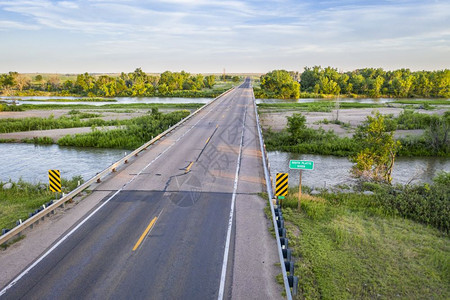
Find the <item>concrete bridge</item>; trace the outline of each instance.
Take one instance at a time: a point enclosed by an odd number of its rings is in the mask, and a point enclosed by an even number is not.
[[[267,229],[272,223],[272,217],[266,218],[263,210],[268,200],[257,195],[266,191],[267,176],[264,169],[254,98],[250,82],[248,78],[243,84],[217,99],[174,130],[140,153],[138,157],[109,175],[107,179],[90,187],[88,195],[76,205],[53,216],[27,232],[27,238],[13,245],[0,255],[2,299],[224,299],[280,299],[282,288],[276,283],[275,276],[286,269],[280,263],[279,246]]]

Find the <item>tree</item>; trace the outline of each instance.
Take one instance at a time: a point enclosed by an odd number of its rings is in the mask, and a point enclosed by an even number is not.
[[[395,132],[386,132],[386,127],[383,116],[377,111],[374,116],[368,116],[366,122],[358,128],[355,134],[355,138],[363,148],[356,156],[351,159],[355,164],[352,168],[352,172],[355,177],[382,182],[391,183],[392,179],[391,175],[394,165],[396,153],[397,153],[400,147],[400,142],[394,140],[393,136]]]
[[[21,74],[20,74],[15,77],[16,85],[16,86],[19,91],[22,91],[25,87],[29,86],[31,81],[29,77],[25,75]]]
[[[215,83],[215,76],[213,75],[209,75],[205,77],[204,82],[205,86],[208,88],[213,88],[213,87]]]
[[[287,71],[283,70],[275,70],[262,76],[260,80],[261,84],[261,87],[267,94],[284,99],[293,98],[298,99],[300,95],[300,84],[294,80]]]
[[[436,116],[432,116],[429,127],[424,131],[426,132],[425,136],[427,137],[429,145],[431,146],[433,150],[436,154],[440,152],[445,153],[450,153],[450,139],[449,135],[450,125],[450,114],[447,114],[447,116],[441,117]]]

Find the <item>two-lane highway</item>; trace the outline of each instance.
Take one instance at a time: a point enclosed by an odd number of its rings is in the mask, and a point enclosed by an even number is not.
[[[70,230],[24,272],[4,289],[2,297],[10,299],[217,299],[223,291],[225,298],[229,297],[230,273],[232,260],[228,261],[228,254],[233,245],[234,203],[237,191],[247,116],[253,109],[252,90],[247,79],[242,85],[210,105],[169,136],[154,146],[137,161],[98,187],[101,191],[110,190],[110,194],[89,214]],[[255,187],[254,194],[261,191],[260,175],[255,173]]]

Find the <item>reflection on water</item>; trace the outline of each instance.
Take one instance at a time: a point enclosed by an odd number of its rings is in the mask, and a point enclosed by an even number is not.
[[[277,172],[289,172],[289,185],[294,186],[298,185],[299,177],[299,170],[289,170],[289,160],[293,159],[314,161],[314,170],[310,171],[303,171],[302,180],[302,184],[312,187],[319,187],[330,186],[341,184],[348,184],[354,182],[350,175],[349,171],[353,164],[346,158],[332,156],[316,155],[304,155],[285,152],[274,151],[268,153],[270,164],[270,170],[273,178]],[[393,184],[399,183],[404,185],[412,180],[412,183],[427,182],[431,182],[431,179],[440,171],[450,172],[450,160],[445,158],[426,157],[424,158],[397,158],[394,166],[393,175]]]
[[[347,98],[339,98],[340,102],[355,103],[370,103],[381,104],[393,102],[399,100],[422,100],[426,101],[431,99],[413,98],[404,99],[402,98]],[[262,103],[297,103],[320,102],[335,102],[338,98],[301,98],[299,99],[257,99],[256,102],[257,104]]]
[[[64,178],[70,178],[80,174],[86,181],[125,155],[126,150],[66,147],[60,147],[56,145],[43,145],[37,146],[30,144],[0,144],[0,150],[2,161],[0,172],[0,181],[17,180],[21,178],[26,181],[33,182],[47,182],[48,169],[59,169]],[[285,152],[274,151],[268,153],[269,157],[271,173],[273,177],[278,172],[288,172],[290,185],[298,185],[299,175],[299,170],[289,170],[288,166],[291,159],[311,160],[315,162],[313,171],[303,171],[302,183],[312,187],[320,187],[341,184],[347,184],[353,181],[349,173],[352,163],[346,158],[317,155],[303,155]],[[441,169],[450,173],[450,160],[443,158],[397,158],[393,174],[393,183],[405,184],[411,181],[416,182],[429,182]]]
[[[25,181],[36,183],[48,181],[48,169],[59,169],[61,173],[62,177],[69,179],[77,175],[81,175],[86,181],[125,155],[125,150],[86,148],[60,147],[56,145],[42,145],[37,146],[30,144],[0,144],[0,150],[2,161],[0,175],[0,181],[7,181],[10,179],[16,182],[20,177]]]
[[[166,97],[127,97],[105,98],[113,101],[109,102],[104,101],[100,102],[88,101],[60,102],[48,101],[54,99],[64,99],[71,100],[84,99],[84,97],[74,97],[42,96],[13,97],[8,97],[2,96],[0,99],[7,102],[11,102],[15,101],[21,104],[55,104],[59,105],[70,104],[83,104],[94,105],[98,106],[108,104],[121,104],[144,103],[157,103],[168,104],[172,103],[177,104],[200,103],[205,104],[214,99],[212,98],[188,98]],[[36,100],[43,100],[41,101],[26,101],[31,99]]]

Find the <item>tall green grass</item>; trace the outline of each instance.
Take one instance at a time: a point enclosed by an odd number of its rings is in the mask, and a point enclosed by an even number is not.
[[[335,109],[335,102],[329,101],[323,100],[325,101],[310,102],[298,103],[294,102],[282,103],[263,103],[257,104],[258,108],[266,109],[270,108],[287,109],[303,109],[311,112],[315,111],[320,112],[329,112]],[[372,108],[385,107],[385,104],[367,103],[362,103],[342,102],[338,105],[340,109],[365,108]]]
[[[132,119],[127,125],[121,128],[110,130],[102,130],[96,129],[89,133],[72,135],[68,135],[58,140],[58,144],[61,146],[69,146],[88,147],[107,148],[132,149],[137,148],[152,138],[170,127],[189,115],[189,111],[178,111],[166,114],[161,114],[155,109],[152,114]]]
[[[95,118],[86,120],[81,120],[77,115],[70,117],[65,117],[55,118],[51,116],[47,118],[31,117],[19,119],[12,118],[4,119],[0,119],[0,133],[4,133],[24,131],[41,130],[57,129],[66,128],[83,127],[100,126],[111,126],[125,124],[128,122],[125,120],[120,121],[118,120],[113,120],[107,121],[100,119]]]
[[[30,213],[39,208],[44,204],[55,199],[55,193],[48,190],[48,184],[41,183],[33,184],[20,180],[16,182],[12,182],[13,185],[11,189],[6,190],[2,188],[5,182],[0,182],[0,229],[4,228],[9,229],[15,227],[16,223],[20,218],[23,221],[28,218]],[[62,178],[62,188],[63,192],[67,193],[76,188],[78,184],[78,181],[83,182],[82,178],[79,175],[69,180]]]
[[[299,294],[295,299],[448,299],[450,295],[450,258],[450,240],[448,234],[448,221],[445,229],[441,227],[442,223],[434,223],[433,218],[449,221],[449,174],[435,180],[435,184],[415,186],[412,193],[409,187],[399,187],[386,191],[379,187],[372,187],[376,195],[365,195],[358,193],[322,193],[319,198],[307,195],[302,198],[301,211],[297,211],[297,201],[296,188],[290,189],[288,196],[284,201],[283,215],[289,240],[289,247],[293,249],[295,268],[295,275],[299,277]],[[416,222],[415,215],[430,216]],[[429,191],[418,191],[424,189]]]
[[[108,104],[100,105],[78,104],[25,104],[18,106],[24,110],[41,110],[64,109],[80,109],[99,110],[112,109],[116,110],[123,109],[150,109],[154,108],[165,109],[197,109],[205,104],[199,103],[160,103],[130,103],[128,104]]]

